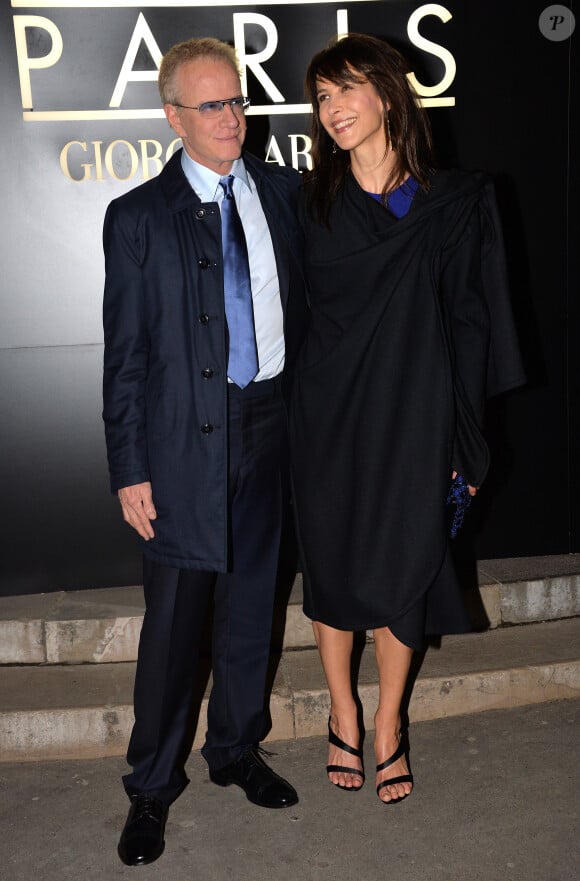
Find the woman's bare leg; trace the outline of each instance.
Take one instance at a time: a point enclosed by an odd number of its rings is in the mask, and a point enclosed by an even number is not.
[[[374,630],[375,650],[379,674],[379,705],[375,715],[375,754],[378,765],[394,754],[399,744],[401,723],[401,703],[410,667],[413,650],[399,641],[388,628],[384,627]],[[393,777],[410,773],[404,755],[393,764],[377,774],[376,784]],[[412,785],[409,781],[385,787],[380,790],[379,796],[385,802],[399,798],[411,792]]]
[[[330,712],[331,728],[336,736],[354,748],[359,748],[360,734],[358,724],[357,708],[353,694],[351,680],[351,658],[353,646],[353,632],[336,629],[319,622],[313,622],[314,632],[329,690],[331,703]],[[329,743],[329,764],[339,765],[362,769],[362,763],[358,758]],[[361,784],[360,776],[343,772],[331,772],[328,777],[332,783],[349,788],[358,788]]]

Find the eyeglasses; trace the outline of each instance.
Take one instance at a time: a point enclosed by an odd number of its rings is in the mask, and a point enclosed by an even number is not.
[[[196,106],[192,106],[175,103],[174,106],[184,109],[189,109],[196,110],[203,116],[207,118],[211,118],[219,116],[223,111],[227,104],[234,113],[239,112],[245,113],[249,107],[251,102],[249,98],[240,96],[230,99],[215,101],[208,101]]]

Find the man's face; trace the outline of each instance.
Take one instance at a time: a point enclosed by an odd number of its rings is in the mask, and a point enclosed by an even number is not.
[[[164,108],[169,124],[181,138],[185,149],[192,159],[223,176],[230,172],[233,161],[240,156],[246,133],[246,121],[242,108],[234,110],[228,105],[216,116],[208,118],[197,110],[166,104]],[[239,77],[231,65],[221,59],[201,58],[183,64],[177,71],[175,85],[180,104],[196,107],[207,101],[226,100],[241,96],[241,86]]]

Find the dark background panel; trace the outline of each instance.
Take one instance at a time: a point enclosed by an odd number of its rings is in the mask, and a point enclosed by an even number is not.
[[[575,550],[580,547],[580,294],[580,250],[579,246],[580,214],[580,171],[578,159],[578,147],[580,139],[580,68],[577,48],[570,55],[570,106],[569,110],[570,126],[569,161],[567,166],[569,175],[568,198],[566,206],[567,224],[567,255],[568,277],[566,306],[568,315],[566,347],[567,357],[567,404],[570,420],[569,449],[568,454],[570,466],[570,545]]]
[[[578,340],[578,324],[572,325],[567,303],[570,289],[568,198],[570,92],[570,42],[551,42],[541,35],[537,22],[544,3],[529,3],[523,8],[513,4],[490,4],[488,15],[474,16],[472,4],[461,4],[453,14],[453,50],[459,73],[453,88],[457,101],[455,109],[437,114],[437,120],[449,128],[438,141],[463,168],[482,168],[493,174],[501,208],[513,302],[529,379],[528,387],[488,406],[488,435],[492,447],[493,467],[479,500],[472,543],[479,558],[556,553],[578,550],[569,520],[578,503],[571,462],[578,454],[569,432],[569,335]]]
[[[2,528],[0,532],[0,588],[3,595],[32,593],[140,583],[140,566],[136,540],[120,516],[118,500],[109,493],[101,412],[102,345],[0,350],[0,411],[2,418],[0,437],[0,484],[2,488]]]
[[[142,140],[158,141],[165,152],[173,137],[164,119],[102,121],[24,122],[22,114],[12,18],[18,14],[40,14],[52,19],[62,32],[65,48],[57,67],[31,73],[35,110],[107,108],[140,9],[12,9],[5,3],[0,10],[0,102],[5,160],[0,166],[3,230],[0,240],[0,475],[4,501],[0,545],[0,595],[127,584],[141,581],[137,542],[120,518],[118,502],[109,493],[101,415],[100,380],[102,357],[101,307],[103,267],[100,237],[104,210],[110,200],[143,181],[142,166],[129,178],[131,151],[140,151]],[[446,94],[455,97],[455,106],[429,109],[441,165],[487,170],[495,180],[501,209],[513,302],[529,378],[528,386],[490,402],[487,423],[493,458],[491,473],[471,513],[459,550],[482,558],[580,551],[580,411],[580,311],[578,301],[578,187],[576,153],[578,138],[578,72],[573,39],[555,43],[541,35],[537,22],[545,3],[496,0],[447,0],[441,4],[453,15],[446,23],[434,14],[421,19],[420,35],[451,51],[458,69]],[[347,9],[349,29],[387,37],[406,53],[420,82],[431,86],[440,80],[444,66],[437,57],[408,43],[407,22],[413,11],[426,5],[408,0],[377,2],[241,7],[144,8],[143,13],[161,50],[186,37],[208,34],[232,40],[234,12],[261,13],[274,21],[279,35],[276,53],[264,66],[289,103],[303,103],[303,77],[309,59],[336,31],[337,11]],[[304,114],[250,117],[248,145],[263,156],[273,137],[286,165],[292,162],[292,142],[302,145],[310,125]],[[130,84],[122,108],[158,107],[155,82]],[[129,142],[114,149],[113,173],[96,180],[97,150],[103,155],[116,138]],[[65,143],[78,140],[87,146],[71,148],[70,174],[80,179],[87,164],[87,180],[79,183],[64,176],[58,159]],[[250,72],[247,87],[254,106],[270,102],[261,85]],[[265,42],[263,29],[247,28],[248,51],[259,51]],[[46,34],[30,32],[30,52],[47,52]],[[152,70],[150,54],[142,47],[135,67]]]

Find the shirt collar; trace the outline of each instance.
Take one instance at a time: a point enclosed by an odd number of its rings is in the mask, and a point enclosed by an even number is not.
[[[219,187],[220,175],[198,162],[192,159],[184,148],[181,157],[181,165],[190,185],[202,202],[208,202],[215,201],[220,189]],[[235,160],[229,173],[234,175],[238,179],[251,191],[252,187],[242,157]]]

